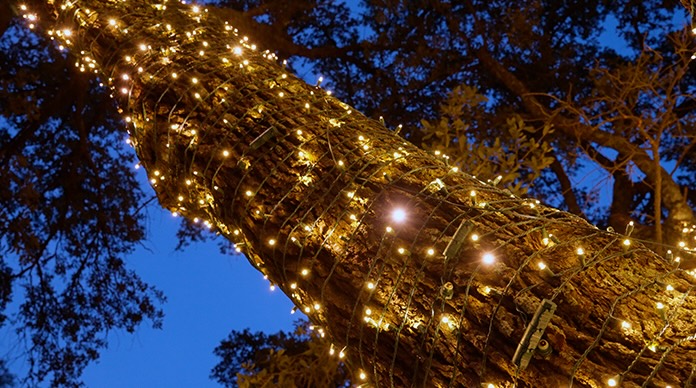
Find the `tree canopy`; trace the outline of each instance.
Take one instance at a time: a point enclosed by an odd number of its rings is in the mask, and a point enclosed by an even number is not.
[[[0,53],[0,200],[0,266],[2,273],[0,307],[3,312],[14,297],[13,314],[0,322],[16,328],[18,341],[25,347],[30,369],[28,381],[40,381],[50,376],[55,384],[70,385],[78,381],[84,367],[98,357],[99,352],[106,344],[106,334],[113,329],[124,329],[132,333],[141,322],[149,320],[156,326],[160,326],[162,314],[160,306],[165,297],[126,266],[124,259],[143,238],[143,216],[139,211],[145,199],[132,171],[136,159],[125,144],[120,119],[114,105],[97,80],[88,78],[72,65],[72,60],[48,43],[44,36],[34,34],[16,19],[3,25]],[[11,13],[3,11],[6,19]]]
[[[332,353],[338,353],[341,349],[334,349],[321,331],[316,331],[307,321],[297,321],[293,332],[288,333],[283,331],[273,334],[258,332],[253,333],[248,329],[241,331],[234,331],[215,349],[215,353],[221,360],[212,370],[211,377],[225,386],[232,387],[238,386],[247,387],[277,386],[312,387],[348,387],[350,375],[339,357],[330,357]]]
[[[254,43],[290,60],[295,69],[307,64],[327,78],[324,84],[340,97],[393,129],[403,124],[400,134],[429,150],[447,156],[448,163],[509,188],[514,194],[526,194],[581,216],[601,226],[622,230],[632,220],[635,238],[654,242],[653,250],[679,256],[678,244],[693,236],[696,164],[694,158],[692,40],[689,29],[672,22],[678,4],[654,1],[528,2],[511,7],[507,2],[476,1],[459,4],[437,1],[407,2],[364,1],[357,15],[346,4],[327,1],[224,1],[216,12],[241,31],[248,31]],[[137,212],[145,200],[132,176],[133,157],[122,144],[121,117],[98,81],[83,75],[90,70],[90,60],[76,60],[25,29],[3,20],[4,36],[0,88],[3,117],[2,143],[3,219],[3,303],[8,303],[14,290],[22,288],[23,306],[13,320],[30,344],[34,378],[41,380],[52,372],[57,383],[77,382],[82,367],[97,357],[106,330],[120,327],[131,330],[145,318],[159,324],[161,295],[125,267],[122,259],[142,237],[142,216]],[[619,53],[599,40],[608,18],[616,20],[627,49]],[[197,238],[199,230],[191,215],[182,235]],[[589,171],[599,171],[605,185],[582,181]],[[596,203],[602,191],[610,195],[609,204]],[[34,8],[42,19],[48,19],[38,1]],[[689,261],[688,252],[681,251],[681,259]]]

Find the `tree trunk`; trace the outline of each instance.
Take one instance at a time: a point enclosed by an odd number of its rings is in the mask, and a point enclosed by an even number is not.
[[[238,244],[253,264],[276,284],[333,339],[337,355],[341,349],[356,370],[355,381],[377,386],[519,386],[552,387],[568,385],[602,387],[614,376],[624,386],[687,386],[693,381],[696,356],[693,283],[692,275],[620,234],[601,231],[575,216],[512,195],[448,166],[444,157],[429,155],[319,89],[305,84],[278,65],[272,54],[259,52],[239,33],[214,17],[216,11],[173,2],[82,0],[51,10],[57,21],[52,36],[57,37],[89,72],[93,63],[104,81],[108,80],[129,124],[132,141],[164,207],[210,227]],[[549,355],[536,354],[524,370],[511,361],[527,325],[544,298],[558,305],[543,336],[554,351]]]

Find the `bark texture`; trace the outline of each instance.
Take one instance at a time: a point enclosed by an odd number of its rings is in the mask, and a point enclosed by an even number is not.
[[[269,54],[253,49],[253,31],[240,33],[214,16],[216,11],[173,2],[82,0],[69,3],[36,3],[56,18],[54,35],[78,57],[76,66],[92,72],[91,63],[111,87],[128,120],[134,145],[164,207],[210,226],[238,244],[248,257],[334,340],[336,353],[342,349],[353,367],[364,370],[367,384],[378,386],[561,386],[602,387],[614,376],[625,386],[686,386],[693,384],[696,355],[694,277],[636,243],[624,245],[625,236],[601,231],[575,216],[516,197],[454,169],[442,158],[424,152],[324,92],[293,77]],[[518,370],[511,360],[528,322],[544,297],[559,305],[544,335],[554,351],[546,357],[535,356],[526,370]],[[456,231],[466,221],[463,246],[453,255],[442,255]],[[401,223],[391,217],[396,208],[405,210],[406,218]]]

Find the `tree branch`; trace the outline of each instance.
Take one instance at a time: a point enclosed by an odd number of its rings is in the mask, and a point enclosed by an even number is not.
[[[510,91],[520,97],[523,106],[528,112],[539,119],[546,120],[551,118],[555,128],[559,129],[567,135],[575,137],[580,140],[595,143],[615,150],[621,153],[631,155],[631,161],[653,182],[658,181],[658,174],[665,178],[669,176],[664,167],[656,165],[650,156],[643,150],[633,144],[627,139],[621,136],[611,134],[590,126],[585,125],[577,120],[573,120],[559,115],[552,115],[548,110],[523,83],[511,72],[494,59],[484,46],[475,52],[481,63],[490,72]],[[691,225],[696,221],[696,216],[681,192],[680,186],[671,178],[662,180],[661,184],[662,194],[662,203],[669,212],[669,219],[673,225],[678,226],[684,223]]]
[[[577,199],[573,190],[571,182],[560,161],[554,156],[553,161],[550,166],[552,170],[558,179],[564,199],[569,211],[572,213],[587,219],[584,213],[578,204]]]

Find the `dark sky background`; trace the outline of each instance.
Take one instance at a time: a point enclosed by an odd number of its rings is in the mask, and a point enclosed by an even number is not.
[[[175,251],[178,221],[154,203],[148,209],[147,241],[145,247],[138,248],[127,260],[129,267],[137,271],[144,280],[162,290],[168,299],[164,307],[166,314],[162,331],[143,325],[132,335],[125,332],[114,332],[109,335],[109,348],[103,351],[99,361],[89,366],[84,373],[84,381],[87,387],[211,387],[218,386],[209,376],[210,370],[218,361],[212,351],[233,329],[240,330],[247,328],[260,331],[273,332],[292,329],[292,322],[299,318],[300,314],[290,315],[292,303],[281,291],[270,291],[268,281],[241,256],[227,256],[220,253],[215,243],[196,243],[181,252]],[[621,42],[614,34],[615,20],[608,20],[602,39],[603,43],[616,49],[623,49]],[[0,332],[0,347],[16,346],[11,329],[5,328]],[[21,376],[25,368],[20,359],[10,360],[10,367],[13,373]],[[600,175],[585,174],[585,184],[593,185],[600,179]],[[303,69],[301,74],[313,83],[317,77],[308,69]],[[152,193],[142,170],[138,173],[144,185]],[[358,0],[349,0],[353,5]],[[683,17],[677,24],[683,24]]]

